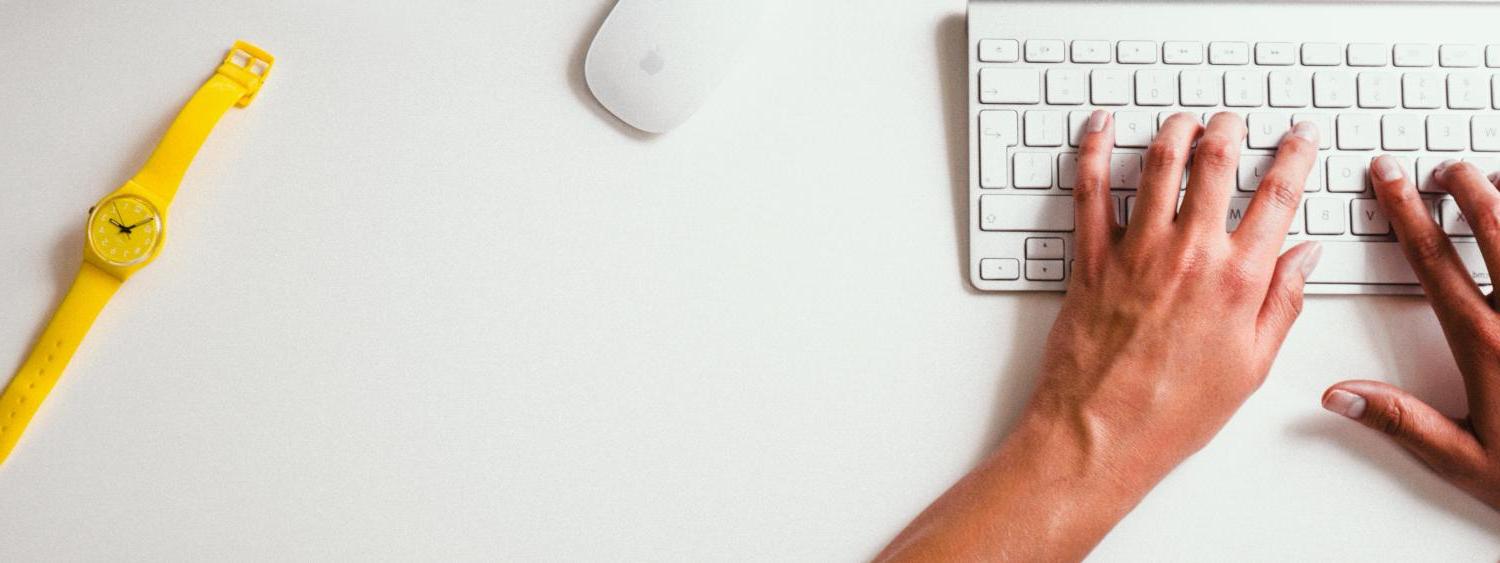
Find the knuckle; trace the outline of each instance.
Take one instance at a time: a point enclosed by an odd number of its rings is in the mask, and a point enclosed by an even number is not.
[[[1222,134],[1205,135],[1199,144],[1194,157],[1210,167],[1237,167],[1237,148],[1234,141]]]
[[[1264,178],[1258,189],[1265,201],[1279,209],[1294,209],[1299,205],[1302,194],[1302,182],[1293,180],[1288,173],[1283,172],[1271,174]]]
[[[1379,409],[1379,414],[1375,423],[1379,431],[1394,436],[1403,436],[1407,434],[1409,410],[1403,403],[1403,399],[1392,399]]]
[[[1443,260],[1447,258],[1449,250],[1448,242],[1442,237],[1432,232],[1426,232],[1408,237],[1408,247],[1414,262],[1429,264]]]
[[[1151,168],[1166,169],[1181,168],[1186,160],[1186,146],[1174,139],[1169,139],[1163,136],[1152,143],[1146,151],[1146,166]]]
[[[1481,209],[1473,210],[1465,213],[1465,218],[1475,231],[1487,233],[1494,233],[1500,230],[1500,207],[1492,204],[1486,204]]]

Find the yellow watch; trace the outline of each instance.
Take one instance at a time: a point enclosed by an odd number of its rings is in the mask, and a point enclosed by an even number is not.
[[[231,106],[248,107],[269,74],[275,58],[251,44],[237,40],[211,78],[188,101],[142,169],[121,187],[100,200],[90,211],[87,227],[83,263],[78,275],[26,360],[0,395],[0,464],[7,458],[37,410],[56,382],[100,311],[124,281],[153,260],[162,249],[167,223],[167,212],[188,166],[217,121]]]

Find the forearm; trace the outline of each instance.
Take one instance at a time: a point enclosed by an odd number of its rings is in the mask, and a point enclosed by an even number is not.
[[[1055,422],[1038,416],[1028,416],[998,449],[924,511],[877,557],[877,561],[1065,561],[1082,559],[1160,478],[1154,472],[1131,468],[1097,444],[1079,425]]]

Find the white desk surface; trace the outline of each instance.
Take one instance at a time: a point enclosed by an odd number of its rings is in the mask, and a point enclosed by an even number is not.
[[[168,250],[115,296],[0,477],[0,560],[380,559],[505,560],[855,560],[868,558],[999,439],[1027,395],[1058,296],[979,294],[964,283],[964,5],[960,2],[770,2],[762,34],[708,105],[684,127],[655,140],[631,133],[595,105],[581,79],[582,54],[611,1],[453,3],[417,9],[398,2],[182,2],[0,2],[0,198],[7,264],[0,276],[0,364],[18,366],[77,267],[86,208],[139,167],[170,119],[236,37],[256,41],[280,57],[271,81],[252,108],[226,116],[191,170],[175,206]],[[1491,560],[1500,548],[1500,516],[1441,482],[1385,440],[1319,409],[1321,389],[1342,377],[1376,377],[1411,387],[1451,411],[1463,410],[1458,379],[1437,326],[1420,298],[1313,298],[1268,381],[1207,449],[1175,472],[1097,548],[1095,560]]]

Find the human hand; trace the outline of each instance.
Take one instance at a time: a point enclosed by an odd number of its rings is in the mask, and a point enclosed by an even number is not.
[[[1193,114],[1177,114],[1164,123],[1148,151],[1128,228],[1117,226],[1108,182],[1114,134],[1110,113],[1098,110],[1089,118],[1077,160],[1075,254],[1070,286],[1045,348],[1039,384],[1017,426],[994,453],[923,512],[889,545],[877,560],[1079,560],[1172,468],[1207,443],[1264,378],[1286,334],[1301,309],[1303,283],[1320,256],[1317,244],[1302,244],[1281,255],[1281,248],[1316,156],[1317,132],[1311,124],[1299,123],[1285,138],[1236,231],[1226,234],[1226,215],[1235,190],[1241,145],[1246,133],[1242,118],[1232,114],[1216,114],[1205,131]],[[1194,155],[1186,192],[1179,211],[1178,198],[1190,152]]]
[[[1470,413],[1466,419],[1450,419],[1416,397],[1394,386],[1374,381],[1343,381],[1329,388],[1321,398],[1324,407],[1386,434],[1415,455],[1442,478],[1500,511],[1500,321],[1495,294],[1484,295],[1473,281],[1451,242],[1434,220],[1402,165],[1391,156],[1380,156],[1370,166],[1375,193],[1435,311],[1464,380]],[[1451,194],[1473,231],[1489,272],[1500,272],[1500,190],[1472,164],[1448,161],[1432,173],[1439,187]]]
[[[1113,122],[1085,135],[1078,159],[1076,254],[1072,281],[1046,347],[1041,380],[1023,419],[1028,423],[1067,428],[1096,458],[1089,460],[1129,484],[1146,489],[1210,440],[1264,379],[1292,323],[1301,312],[1303,284],[1321,253],[1316,243],[1303,244],[1281,255],[1284,238],[1299,206],[1304,183],[1317,154],[1317,130],[1310,124],[1299,124],[1285,139],[1235,232],[1226,232],[1226,214],[1235,191],[1239,154],[1246,132],[1241,117],[1223,112],[1213,117],[1205,131],[1191,113],[1172,116],[1163,126],[1149,149],[1128,227],[1116,226],[1108,188]],[[1191,152],[1193,156],[1186,191],[1178,209],[1179,188]]]

